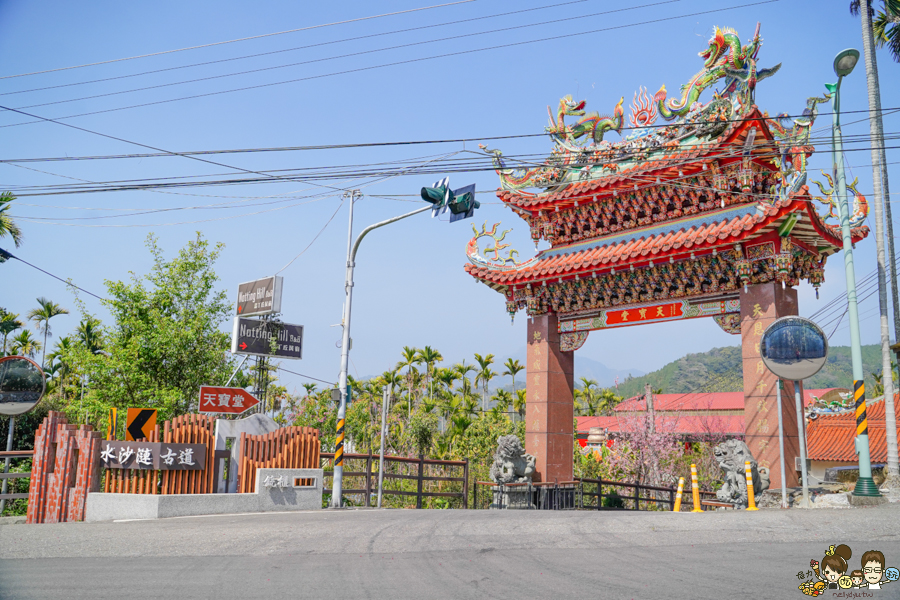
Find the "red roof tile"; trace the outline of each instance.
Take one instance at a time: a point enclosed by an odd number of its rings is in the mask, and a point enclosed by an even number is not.
[[[667,231],[654,235],[643,234],[641,229],[633,230],[633,237],[620,241],[604,244],[602,238],[586,242],[580,242],[567,246],[558,246],[538,254],[537,258],[515,269],[495,267],[472,263],[465,264],[465,270],[473,276],[488,282],[508,284],[525,283],[534,279],[632,263],[638,256],[653,259],[664,256],[670,251],[701,250],[704,245],[720,246],[722,242],[737,241],[766,227],[790,212],[800,209],[807,213],[826,242],[839,249],[842,241],[821,221],[808,199],[808,188],[803,187],[797,195],[787,201],[778,201],[773,205],[758,205],[763,209],[737,218],[717,220],[716,212],[699,215],[685,224],[689,227],[676,232]],[[857,238],[868,232],[859,227]],[[607,237],[621,238],[622,234]],[[654,225],[644,229],[653,229],[659,225]]]
[[[812,460],[854,463],[858,461],[854,441],[856,437],[856,418],[854,412],[845,414],[821,416],[809,422],[807,429],[808,457]],[[881,401],[869,403],[867,409],[868,431],[871,462],[876,463],[885,463],[887,458],[885,415],[885,403]],[[900,407],[900,394],[895,399],[895,410]],[[900,413],[898,413],[898,421],[900,421]]]
[[[658,415],[656,419],[657,431],[670,431],[675,434],[689,436],[702,436],[710,434],[740,436],[744,435],[744,415],[718,415]],[[577,434],[587,434],[591,427],[599,427],[608,429],[610,433],[619,433],[626,432],[635,426],[634,422],[626,416],[581,417],[577,417]]]

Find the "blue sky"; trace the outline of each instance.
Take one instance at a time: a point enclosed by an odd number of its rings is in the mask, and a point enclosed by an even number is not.
[[[759,84],[756,101],[764,111],[796,114],[833,79],[832,57],[847,46],[861,48],[860,22],[847,12],[848,1],[786,0],[761,4],[684,0],[647,6],[592,0],[493,18],[487,16],[561,2],[479,0],[445,7],[115,63],[0,80],[0,105],[55,118],[287,80],[316,77],[298,82],[66,119],[67,123],[169,151],[476,138],[542,132],[548,106],[567,93],[587,101],[587,109],[609,113],[622,95],[629,101],[637,88],[676,90],[702,66],[698,56],[716,25],[734,27],[744,40],[762,22],[761,66],[784,63],[778,75]],[[22,197],[14,208],[26,237],[16,255],[102,296],[105,282],[147,272],[152,264],[143,240],[152,231],[173,254],[199,231],[207,238],[227,245],[217,269],[224,289],[277,271],[297,255],[335,214],[315,243],[284,272],[284,320],[306,325],[305,358],[284,367],[333,382],[338,375],[340,323],[347,233],[347,208],[337,194],[321,198],[322,189],[299,181],[267,184],[177,189],[177,194],[148,191]],[[357,263],[352,329],[351,375],[378,374],[395,363],[403,345],[436,347],[448,361],[470,360],[473,352],[510,356],[524,348],[524,314],[511,327],[502,297],[464,274],[463,266],[472,224],[501,222],[524,259],[534,250],[525,224],[489,194],[480,194],[481,207],[474,220],[451,224],[418,216],[371,234],[363,243]],[[0,75],[7,76],[134,56],[429,6],[428,0],[392,2],[292,3],[277,2],[37,3],[0,2]],[[579,354],[618,369],[649,371],[685,354],[739,342],[708,319],[593,333]],[[19,167],[0,163],[0,188],[91,181],[226,174],[240,172],[179,157],[28,163]],[[215,155],[210,160],[251,171],[427,160],[477,149],[477,142],[274,153]],[[146,152],[139,147],[50,123],[7,126],[32,120],[6,111],[0,117],[3,158],[83,156]],[[356,229],[419,206],[412,195],[437,177],[413,174],[373,183],[370,179],[321,182],[341,188],[360,186],[366,195],[356,206]],[[12,260],[0,267],[0,306],[25,314],[42,295],[74,310],[74,300],[63,284]],[[800,287],[801,312],[809,315],[846,288],[839,255],[829,262],[819,302],[808,284]],[[883,107],[900,106],[899,66],[879,51]],[[842,110],[867,109],[863,65],[843,82]],[[550,153],[549,139],[535,137],[486,142],[508,153]],[[847,152],[846,159],[864,194],[872,193],[869,150]],[[97,98],[81,98],[297,62],[308,64]],[[336,59],[330,57],[435,39],[532,24],[536,26]],[[476,183],[480,192],[498,187],[496,174],[487,170],[452,174],[452,185]],[[877,342],[877,299],[873,296],[861,305],[863,342]],[[335,75],[343,71],[504,44],[515,46]],[[859,276],[875,269],[873,237],[856,247]],[[189,68],[175,67],[319,44],[312,48]],[[845,134],[868,134],[863,114],[845,116]],[[53,320],[56,337],[74,329],[79,317],[75,312]],[[350,38],[464,20],[468,22],[356,40]],[[829,147],[822,147],[812,160],[813,169],[830,169]],[[887,134],[900,128],[900,113],[885,116]],[[848,343],[846,320],[832,338],[832,344]],[[107,315],[96,300],[84,296],[88,308],[103,319]],[[82,83],[161,69],[173,70],[89,84]],[[900,185],[900,170],[890,165],[895,191]],[[127,213],[164,208],[178,209],[138,216]],[[182,209],[229,202],[229,208]],[[80,84],[24,93],[13,92],[67,84]],[[830,126],[830,116],[823,116],[816,126]],[[285,375],[289,387],[304,380]],[[549,36],[556,40],[520,44]],[[632,10],[591,16],[624,7]]]

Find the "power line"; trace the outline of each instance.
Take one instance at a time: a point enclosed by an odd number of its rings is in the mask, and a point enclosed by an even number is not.
[[[217,42],[134,56],[66,67],[57,68],[14,75],[0,76],[0,79],[8,79],[69,70],[144,58],[216,46],[286,34],[375,19],[384,17],[410,13],[473,2],[477,0],[461,0],[455,2],[411,9],[352,19],[277,32]]]
[[[165,83],[118,91],[98,94],[76,98],[46,102],[18,107],[22,109],[27,109],[95,99],[188,84],[215,80],[287,68],[331,61],[431,44],[453,41],[473,37],[499,33],[535,27],[542,27],[568,21],[585,19],[598,16],[678,2],[681,0],[664,0],[654,3],[612,10],[521,25],[511,26],[478,32],[461,34],[439,38],[429,39],[381,48],[366,50],[328,57],[311,59],[309,60],[236,72],[196,78],[182,81]]]
[[[4,261],[10,259],[15,259],[64,283],[68,286],[73,287],[102,301],[107,300],[74,284],[70,281],[65,280],[49,272],[26,261],[1,248],[0,249],[0,256]]]
[[[481,21],[493,18],[508,16],[587,2],[591,0],[571,0],[566,2],[500,13],[453,21],[445,21],[427,25],[334,40],[290,48],[202,62],[140,72],[117,76],[91,80],[2,93],[0,96],[20,94],[117,80],[164,72],[254,58],[341,43],[441,27],[445,27],[475,21]]]
[[[458,143],[541,137],[552,137],[549,132],[458,138],[373,142],[363,142],[343,144],[333,144],[232,149],[183,151],[174,153],[181,156],[225,154],[312,151],[350,149],[374,147],[380,147]],[[61,162],[70,161],[132,159],[171,157],[172,151],[158,153],[140,153],[108,155],[49,157],[0,159],[0,163]],[[680,123],[670,122],[637,127],[623,126],[620,131],[625,131],[671,127]],[[844,143],[853,143],[854,138],[865,139],[871,138],[869,134],[844,135]],[[761,120],[754,118],[727,119],[719,122],[736,123]],[[830,145],[831,136],[816,137],[820,145]],[[900,107],[881,108],[886,115],[900,111]],[[900,132],[888,132],[884,139],[897,139]],[[856,110],[854,111],[841,111],[842,115],[871,112],[867,110]],[[809,115],[783,115],[782,119],[805,117]],[[821,112],[817,115],[821,117],[834,114],[830,112]],[[762,120],[776,120],[771,116]],[[869,120],[863,119],[852,123]]]
[[[293,371],[287,369],[278,365],[273,365],[276,369],[299,376],[326,384],[330,386],[336,386],[336,383],[327,381],[306,375]]]
[[[778,2],[780,0],[761,0],[751,3],[650,20],[641,22],[541,38],[486,47],[459,51],[380,64],[282,81],[191,95],[187,96],[132,105],[59,117],[60,120],[157,105],[224,94],[263,88],[348,74],[444,58],[532,44],[561,39],[566,39],[603,32],[634,27],[720,12]],[[38,120],[4,125],[0,128],[13,127],[42,122]]]

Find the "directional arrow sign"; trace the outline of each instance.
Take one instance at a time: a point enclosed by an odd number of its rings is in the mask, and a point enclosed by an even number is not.
[[[260,403],[259,399],[240,388],[209,386],[201,386],[200,392],[199,413],[241,414]]]
[[[258,280],[239,284],[236,311],[238,315],[243,316],[263,315],[281,312],[282,288],[282,277],[272,276]]]
[[[235,317],[234,322],[231,353],[245,354],[292,359],[302,359],[303,326],[273,321],[265,321],[241,317]]]
[[[157,423],[157,410],[146,408],[128,408],[126,418],[126,432],[125,441],[132,441],[140,439],[149,438]]]

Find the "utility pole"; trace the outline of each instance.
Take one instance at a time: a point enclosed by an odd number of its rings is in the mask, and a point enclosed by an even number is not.
[[[390,386],[386,385],[383,392],[381,419],[380,444],[379,457],[379,470],[377,494],[377,509],[382,507],[383,486],[384,464],[385,443],[386,431],[386,422],[388,409],[388,405],[390,397]]]
[[[870,131],[874,192],[872,200],[875,224],[876,247],[882,359],[882,380],[884,391],[887,455],[887,469],[891,479],[900,477],[900,465],[898,461],[897,429],[894,403],[893,372],[891,364],[891,354],[885,262],[885,221],[882,209],[890,211],[889,197],[879,85],[871,18],[869,11],[870,0],[861,0],[860,5],[864,55],[867,77]],[[893,247],[890,245],[891,283],[894,307],[895,335],[897,334],[899,314],[897,293],[896,270],[893,254]],[[892,226],[888,212],[889,241],[892,245]]]

